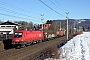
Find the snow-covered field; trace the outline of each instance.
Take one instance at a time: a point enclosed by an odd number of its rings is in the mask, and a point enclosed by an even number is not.
[[[60,54],[60,58],[58,59],[48,58],[44,60],[90,60],[90,32],[83,32],[83,34],[78,35],[73,38],[65,44],[65,45],[60,48],[59,52],[62,52]]]

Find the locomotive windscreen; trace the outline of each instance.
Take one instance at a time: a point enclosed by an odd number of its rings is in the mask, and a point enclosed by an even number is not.
[[[15,38],[21,38],[22,36],[22,32],[15,32],[14,37]]]

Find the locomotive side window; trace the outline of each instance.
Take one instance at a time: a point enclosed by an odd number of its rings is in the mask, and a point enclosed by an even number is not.
[[[14,37],[17,38],[23,37],[22,36],[22,32],[15,32],[15,33]]]

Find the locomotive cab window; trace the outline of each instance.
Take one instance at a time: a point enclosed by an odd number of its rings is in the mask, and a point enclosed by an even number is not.
[[[15,32],[15,33],[14,37],[17,38],[23,37],[22,36],[22,32]]]

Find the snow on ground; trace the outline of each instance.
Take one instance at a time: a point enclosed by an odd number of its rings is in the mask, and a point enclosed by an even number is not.
[[[44,60],[90,60],[90,32],[83,32],[83,34],[78,35],[73,38],[67,42],[64,46],[61,47],[59,51],[61,51],[60,58],[58,59],[48,58]]]

